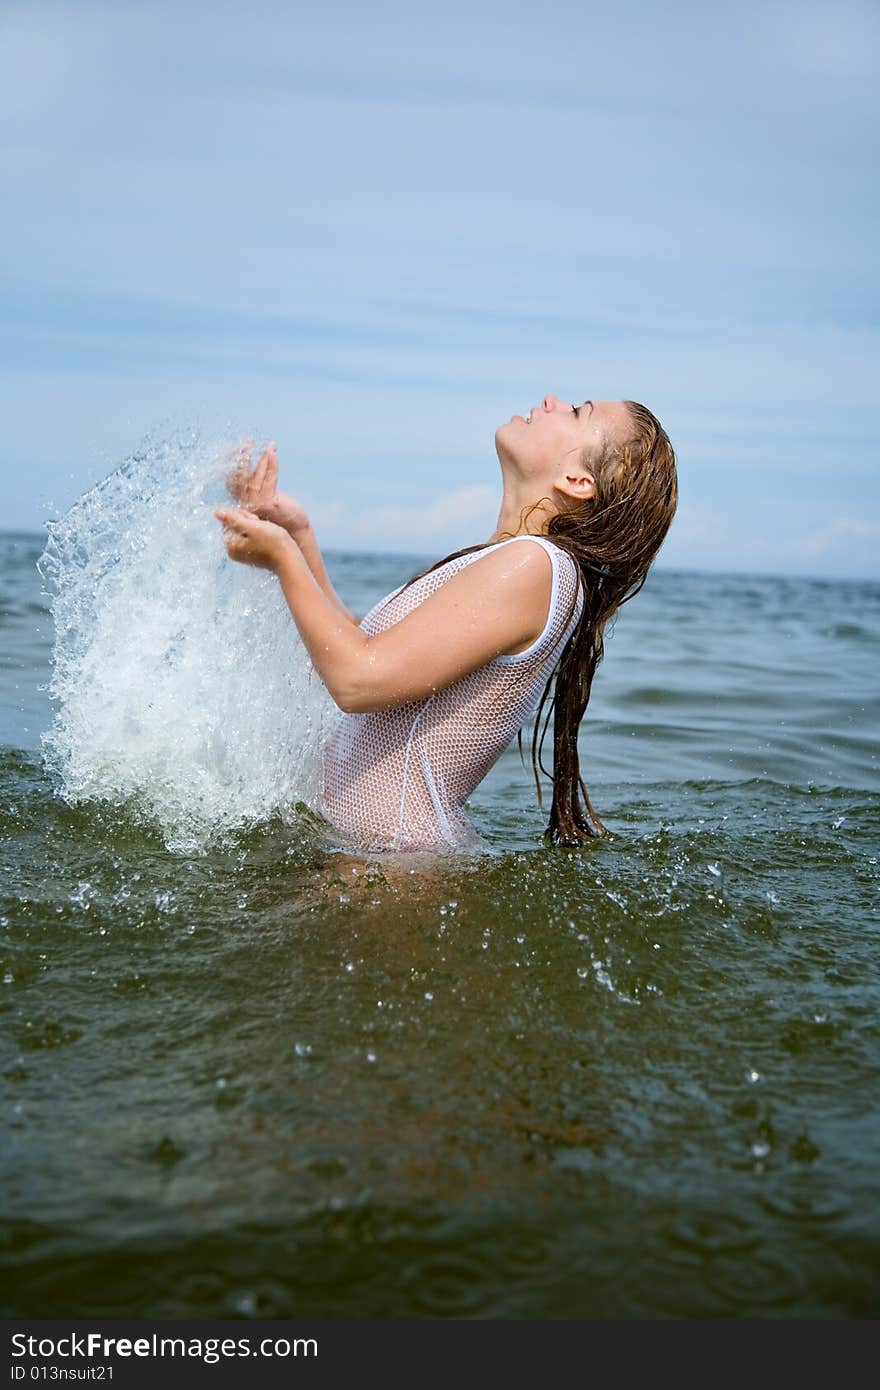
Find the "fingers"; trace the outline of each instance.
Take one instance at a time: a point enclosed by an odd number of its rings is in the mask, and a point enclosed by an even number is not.
[[[249,466],[250,456],[253,443],[253,439],[245,439],[240,446],[234,447],[224,454],[224,461],[236,467],[240,467],[243,460]]]
[[[228,546],[230,540],[245,544],[254,542],[258,543],[261,536],[265,534],[267,528],[272,531],[281,529],[263,520],[254,512],[242,507],[237,508],[216,508],[214,514],[222,523],[226,532],[224,539]]]
[[[261,457],[254,472],[253,479],[254,489],[258,492],[262,487],[266,472],[268,460],[268,449]]]
[[[260,495],[264,488],[273,462],[275,458],[275,446],[273,441],[267,447],[257,466],[253,476],[253,487],[256,495]],[[276,464],[276,477],[277,475],[277,462]]]
[[[246,461],[241,460],[238,465],[227,474],[226,479],[227,486],[231,495],[239,499],[243,499],[247,497],[250,487],[251,474]]]
[[[253,443],[253,439],[245,439],[240,446],[232,449],[225,454],[225,461],[232,465],[232,471],[237,472],[249,469]]]
[[[251,472],[250,465],[252,440],[247,440],[238,452],[236,465],[227,475],[226,481],[229,493],[244,506],[256,509],[270,504],[275,493],[278,475],[278,465],[276,447],[273,441],[268,445],[255,468]]]
[[[251,548],[249,538],[243,530],[239,529],[241,523],[236,515],[219,510],[215,513],[224,523],[224,533],[223,537],[226,553],[232,560],[249,560]]]
[[[247,518],[254,519],[252,513],[248,513],[243,509],[219,508],[214,511],[214,516],[223,523],[224,527],[240,535],[248,535],[248,525]]]

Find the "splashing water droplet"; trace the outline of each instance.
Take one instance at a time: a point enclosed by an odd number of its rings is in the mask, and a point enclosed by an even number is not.
[[[51,598],[56,635],[50,693],[57,706],[51,730],[42,737],[46,765],[59,776],[63,797],[73,804],[98,798],[158,824],[170,850],[201,851],[227,831],[289,813],[298,800],[308,805],[316,796],[322,741],[337,713],[322,682],[310,678],[312,667],[274,574],[232,562],[225,554],[214,507],[227,499],[225,481],[232,441],[206,441],[190,430],[169,437],[149,439],[111,475],[85,494],[61,520],[52,522],[39,569]]]

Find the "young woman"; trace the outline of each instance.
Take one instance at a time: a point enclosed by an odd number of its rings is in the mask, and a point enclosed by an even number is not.
[[[550,712],[554,713],[553,799],[546,834],[554,843],[577,844],[608,832],[593,809],[579,769],[577,737],[612,614],[641,588],[675,513],[678,498],[675,454],[665,431],[650,411],[634,401],[567,403],[550,394],[524,418],[518,414],[496,431],[495,445],[503,476],[503,497],[497,527],[487,542],[454,553],[392,592],[358,622],[332,588],[307,516],[295,499],[276,491],[279,463],[272,443],[252,471],[247,448],[228,485],[241,507],[217,509],[230,558],[275,571],[311,661],[342,713],[323,751],[321,814],[352,844],[367,849],[466,848],[483,842],[464,808],[468,797],[512,740],[535,713],[532,759],[540,806],[540,757]],[[553,687],[553,699],[539,740],[540,715]]]

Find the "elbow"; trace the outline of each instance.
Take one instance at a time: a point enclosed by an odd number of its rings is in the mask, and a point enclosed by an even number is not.
[[[369,713],[389,709],[408,702],[408,697],[383,688],[375,683],[367,685],[355,685],[333,692],[334,701],[343,712],[351,714]]]
[[[422,698],[409,693],[393,692],[383,692],[374,688],[350,691],[344,695],[334,695],[335,702],[343,712],[353,714],[374,712],[398,708],[400,706],[413,703],[415,699]],[[431,687],[431,693],[436,693],[436,687]]]
[[[345,672],[344,676],[331,691],[333,698],[339,709],[348,714],[368,713],[384,708],[389,702],[383,698],[383,674],[378,668],[372,653],[366,659],[352,664],[352,669]]]
[[[358,705],[357,701],[351,693],[344,694],[336,692],[333,696],[334,701],[340,711],[346,714],[351,714],[363,712]]]
[[[349,682],[339,685],[330,692],[335,703],[342,712],[348,714],[364,713],[379,707],[375,702],[371,701],[365,688],[356,682]]]
[[[370,696],[365,690],[356,688],[348,688],[334,693],[333,698],[339,709],[346,714],[368,713],[384,707],[384,702]]]

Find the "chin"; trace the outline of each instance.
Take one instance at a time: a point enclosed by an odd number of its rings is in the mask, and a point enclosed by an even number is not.
[[[513,430],[510,423],[499,426],[496,430],[494,439],[496,454],[501,464],[516,467],[516,444]]]
[[[497,426],[494,437],[496,452],[505,450],[507,433],[510,429],[510,422]],[[509,452],[509,445],[505,451]]]

